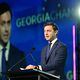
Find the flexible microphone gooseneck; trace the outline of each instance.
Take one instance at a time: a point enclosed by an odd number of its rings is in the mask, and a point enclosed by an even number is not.
[[[15,64],[8,69],[9,72],[12,68],[13,68],[19,64],[26,58],[30,55],[34,61],[36,61],[32,55],[32,54],[35,49],[34,47],[33,47],[28,55],[27,55],[20,60]]]
[[[38,61],[37,60],[32,54],[32,53],[31,51],[30,55],[33,61],[38,65]],[[33,52],[35,49],[36,48],[33,48]]]

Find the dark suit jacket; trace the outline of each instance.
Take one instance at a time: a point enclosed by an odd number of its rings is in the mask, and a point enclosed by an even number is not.
[[[24,57],[25,57],[24,53],[15,47],[12,44],[10,45],[9,57],[8,57],[8,61],[7,61],[7,70],[11,68],[11,70],[16,70],[19,69],[20,67],[25,67],[26,66],[26,61]],[[11,66],[15,65],[14,67]],[[20,60],[22,60],[21,62]],[[23,58],[24,58],[24,59]],[[23,59],[23,60],[22,59]],[[19,61],[20,61],[20,62]],[[16,65],[15,64],[16,64]],[[12,68],[11,67],[12,67]]]
[[[65,80],[64,77],[64,68],[66,60],[67,53],[66,46],[64,44],[57,40],[54,45],[53,45],[49,54],[49,56],[47,60],[46,61],[46,57],[47,47],[49,46],[44,47],[41,54],[41,65],[43,70],[55,75],[60,75],[61,79],[62,80],[62,79]]]
[[[7,68],[7,72],[8,70],[13,71],[19,70],[21,67],[25,67],[27,63],[26,64],[26,59],[24,58],[26,58],[23,52],[18,49],[11,44],[10,45],[10,51],[9,52],[8,61],[6,61]],[[2,75],[6,75],[7,74],[4,74],[0,73],[0,80],[2,80]],[[6,80],[8,80],[7,76],[6,76]],[[13,80],[12,78],[11,80]]]

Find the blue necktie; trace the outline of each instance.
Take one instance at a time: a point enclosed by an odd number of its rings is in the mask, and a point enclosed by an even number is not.
[[[5,54],[6,48],[3,48],[2,51],[2,80],[6,80],[6,61]]]
[[[51,43],[49,43],[47,48],[46,57],[46,61],[48,59],[50,51]]]

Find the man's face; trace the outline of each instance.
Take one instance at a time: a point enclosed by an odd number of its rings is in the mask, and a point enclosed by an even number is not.
[[[7,43],[9,39],[10,35],[11,23],[11,16],[9,11],[5,12],[4,13],[0,15],[0,41],[4,42],[2,43]]]
[[[48,25],[44,27],[44,35],[46,40],[51,41],[56,38],[57,32],[59,31],[54,31],[52,27],[52,25]]]

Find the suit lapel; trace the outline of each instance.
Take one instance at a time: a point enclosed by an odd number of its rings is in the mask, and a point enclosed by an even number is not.
[[[10,44],[9,54],[8,59],[8,64],[7,62],[8,66],[8,70],[13,64],[13,62],[12,62],[14,58],[13,49],[12,45]]]
[[[58,40],[57,40],[52,47],[49,53],[49,55],[47,59],[46,60],[46,64],[49,60],[51,55],[54,51],[58,44]],[[47,51],[47,50],[46,49],[46,51]],[[54,53],[54,55],[55,55],[55,54]]]
[[[12,55],[12,50],[13,52],[12,47],[10,44],[9,54],[8,61],[11,61],[12,56],[11,58]]]

